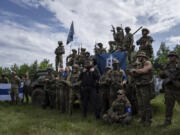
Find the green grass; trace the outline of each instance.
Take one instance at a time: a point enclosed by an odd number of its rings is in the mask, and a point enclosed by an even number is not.
[[[163,95],[159,95],[159,96],[155,98],[152,102],[154,113],[152,126],[148,128],[149,127],[144,127],[138,123],[138,119],[136,117],[133,121],[131,125],[121,127],[123,126],[116,124],[110,125],[104,124],[102,120],[95,120],[94,115],[89,113],[86,119],[82,117],[80,111],[75,112],[72,116],[67,116],[69,115],[59,113],[57,110],[52,110],[48,109],[44,110],[38,107],[30,105],[11,105],[6,102],[0,102],[0,135],[180,135],[180,106],[176,105],[174,112],[173,124],[167,128],[158,128],[159,124],[163,123],[164,117],[164,103],[163,105],[164,100]]]

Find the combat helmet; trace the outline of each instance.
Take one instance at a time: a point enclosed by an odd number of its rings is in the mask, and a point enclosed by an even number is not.
[[[170,51],[168,55],[168,57],[172,56],[176,56],[178,58],[179,57],[177,53],[175,52],[177,51]]]
[[[140,53],[139,51],[136,57],[143,57],[148,58],[146,54],[146,53],[141,51]]]
[[[61,45],[64,43],[62,41],[58,41],[58,44]]]
[[[118,27],[115,28],[118,30],[122,30],[122,28],[118,26]]]
[[[124,30],[130,31],[132,29],[128,26],[124,28],[126,29]]]
[[[101,43],[96,44],[100,47],[102,47],[104,45]]]
[[[73,52],[77,53],[77,50],[76,49],[72,49],[72,53]]]
[[[81,51],[85,52],[86,50],[86,48],[81,48]]]
[[[143,31],[141,32],[146,31],[148,35],[150,32],[147,28],[143,28],[142,30]]]

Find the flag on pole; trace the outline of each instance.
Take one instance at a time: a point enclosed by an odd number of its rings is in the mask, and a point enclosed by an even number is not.
[[[68,45],[72,40],[73,42],[74,30],[74,26],[73,21],[72,21],[69,32],[67,39],[66,45],[67,44]]]

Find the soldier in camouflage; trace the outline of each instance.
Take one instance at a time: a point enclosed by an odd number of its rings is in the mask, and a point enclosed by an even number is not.
[[[105,114],[106,112],[109,108],[109,99],[110,93],[109,93],[110,91],[109,90],[110,88],[107,82],[108,77],[108,73],[111,69],[111,68],[110,66],[106,66],[105,69],[105,73],[100,77],[99,84],[100,101],[101,109],[101,114]]]
[[[48,76],[46,76],[45,81],[45,88],[44,86],[45,92],[45,97],[43,105],[44,110],[48,105],[51,109],[55,108],[56,98],[56,81],[54,76],[52,72],[53,71],[50,67],[48,70]]]
[[[152,58],[153,54],[153,50],[152,46],[153,38],[152,37],[147,34],[149,34],[149,30],[145,28],[143,29],[142,30],[142,37],[138,40],[136,42],[137,45],[140,45],[139,50],[140,51],[141,51],[145,52],[148,58]]]
[[[80,74],[79,67],[77,64],[74,64],[72,67],[72,71],[69,76],[67,80],[67,82],[68,80],[70,84],[69,101],[69,108],[68,112],[71,116],[72,115],[74,102],[77,100],[80,100],[80,85],[81,81],[80,83],[79,78]]]
[[[150,102],[153,96],[154,96],[153,90],[153,79],[152,66],[151,62],[147,60],[148,58],[144,52],[139,52],[137,55],[138,60],[140,63],[137,67],[136,69],[133,69],[129,72],[133,73],[131,74],[136,77],[136,82],[135,80],[136,88],[137,88],[136,91],[138,103],[138,107],[141,117],[141,121],[144,126],[150,126],[151,124],[152,112],[152,108]]]
[[[127,53],[128,58],[128,62],[131,63],[131,54],[133,50],[133,45],[134,39],[133,34],[130,33],[131,29],[130,27],[125,27],[125,30],[126,34],[123,41],[123,47],[124,49]]]
[[[112,104],[111,108],[108,110],[107,115],[106,113],[103,117],[103,120],[107,123],[111,124],[114,123],[128,124],[132,121],[132,117],[131,115],[132,111],[131,109],[131,105],[123,90],[118,90],[117,93],[117,98]]]
[[[55,49],[56,59],[55,57],[56,68],[56,72],[58,72],[58,67],[60,64],[60,68],[63,68],[63,56],[62,56],[65,52],[64,45],[63,47],[63,42],[62,41],[58,41],[59,46]]]
[[[117,32],[112,34],[114,35],[113,36],[116,43],[116,46],[122,46],[123,45],[124,33],[123,29],[120,27],[118,27],[116,28]]]
[[[110,41],[108,42],[109,44],[109,51],[107,52],[111,53],[115,52],[116,48],[116,42],[114,41]]]
[[[84,67],[85,60],[86,58],[85,59],[86,55],[85,57],[86,52],[86,48],[81,48],[81,52],[78,58],[78,65],[79,63],[80,67]]]
[[[103,48],[103,44],[102,43],[98,43],[97,46],[95,45],[95,49],[94,49],[95,55],[98,55],[103,53],[105,51],[106,54],[106,49],[105,48]],[[97,46],[99,46],[97,47]]]
[[[77,50],[76,49],[72,49],[72,54],[70,54],[70,55],[66,57],[66,64],[67,66],[71,66],[78,63],[78,59]]]
[[[177,101],[180,105],[180,63],[178,61],[178,57],[179,57],[175,51],[171,51],[168,55],[168,63],[165,65],[162,73],[160,73],[160,77],[164,79],[165,93],[165,103],[166,107],[165,114],[165,121],[163,125],[166,126],[170,125],[172,120],[173,113],[173,109],[175,105],[175,101]]]
[[[11,85],[10,93],[11,99],[11,103],[14,104],[18,104],[20,100],[19,95],[19,89],[21,85],[21,81],[19,77],[17,76],[15,72],[12,72]]]
[[[108,72],[108,77],[107,82],[110,86],[110,98],[109,100],[110,106],[115,99],[116,99],[116,95],[118,90],[123,88],[123,87],[126,83],[125,76],[125,72],[121,69],[119,67],[119,62],[118,60],[114,60],[113,63],[113,69]]]

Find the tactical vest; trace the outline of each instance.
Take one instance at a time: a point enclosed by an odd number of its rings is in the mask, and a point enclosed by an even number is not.
[[[151,69],[150,71],[144,74],[141,74],[136,77],[136,84],[139,85],[146,85],[154,83],[153,82],[153,74]],[[137,65],[137,69],[139,69],[143,68],[146,61],[145,61],[143,62],[142,62]]]
[[[63,46],[60,46],[56,48],[55,53],[56,55],[60,55],[64,54],[64,50],[65,51]]]
[[[125,101],[122,99],[118,100],[118,98],[115,102],[114,101],[112,105],[113,111],[114,112],[119,115],[123,115],[125,112],[126,106],[125,105]]]
[[[79,80],[79,74],[80,76],[79,72],[77,73],[71,73],[70,81],[71,83],[75,83],[79,81],[78,78]]]
[[[11,80],[11,88],[19,88],[21,84],[20,79],[17,77],[14,78],[14,76]]]

